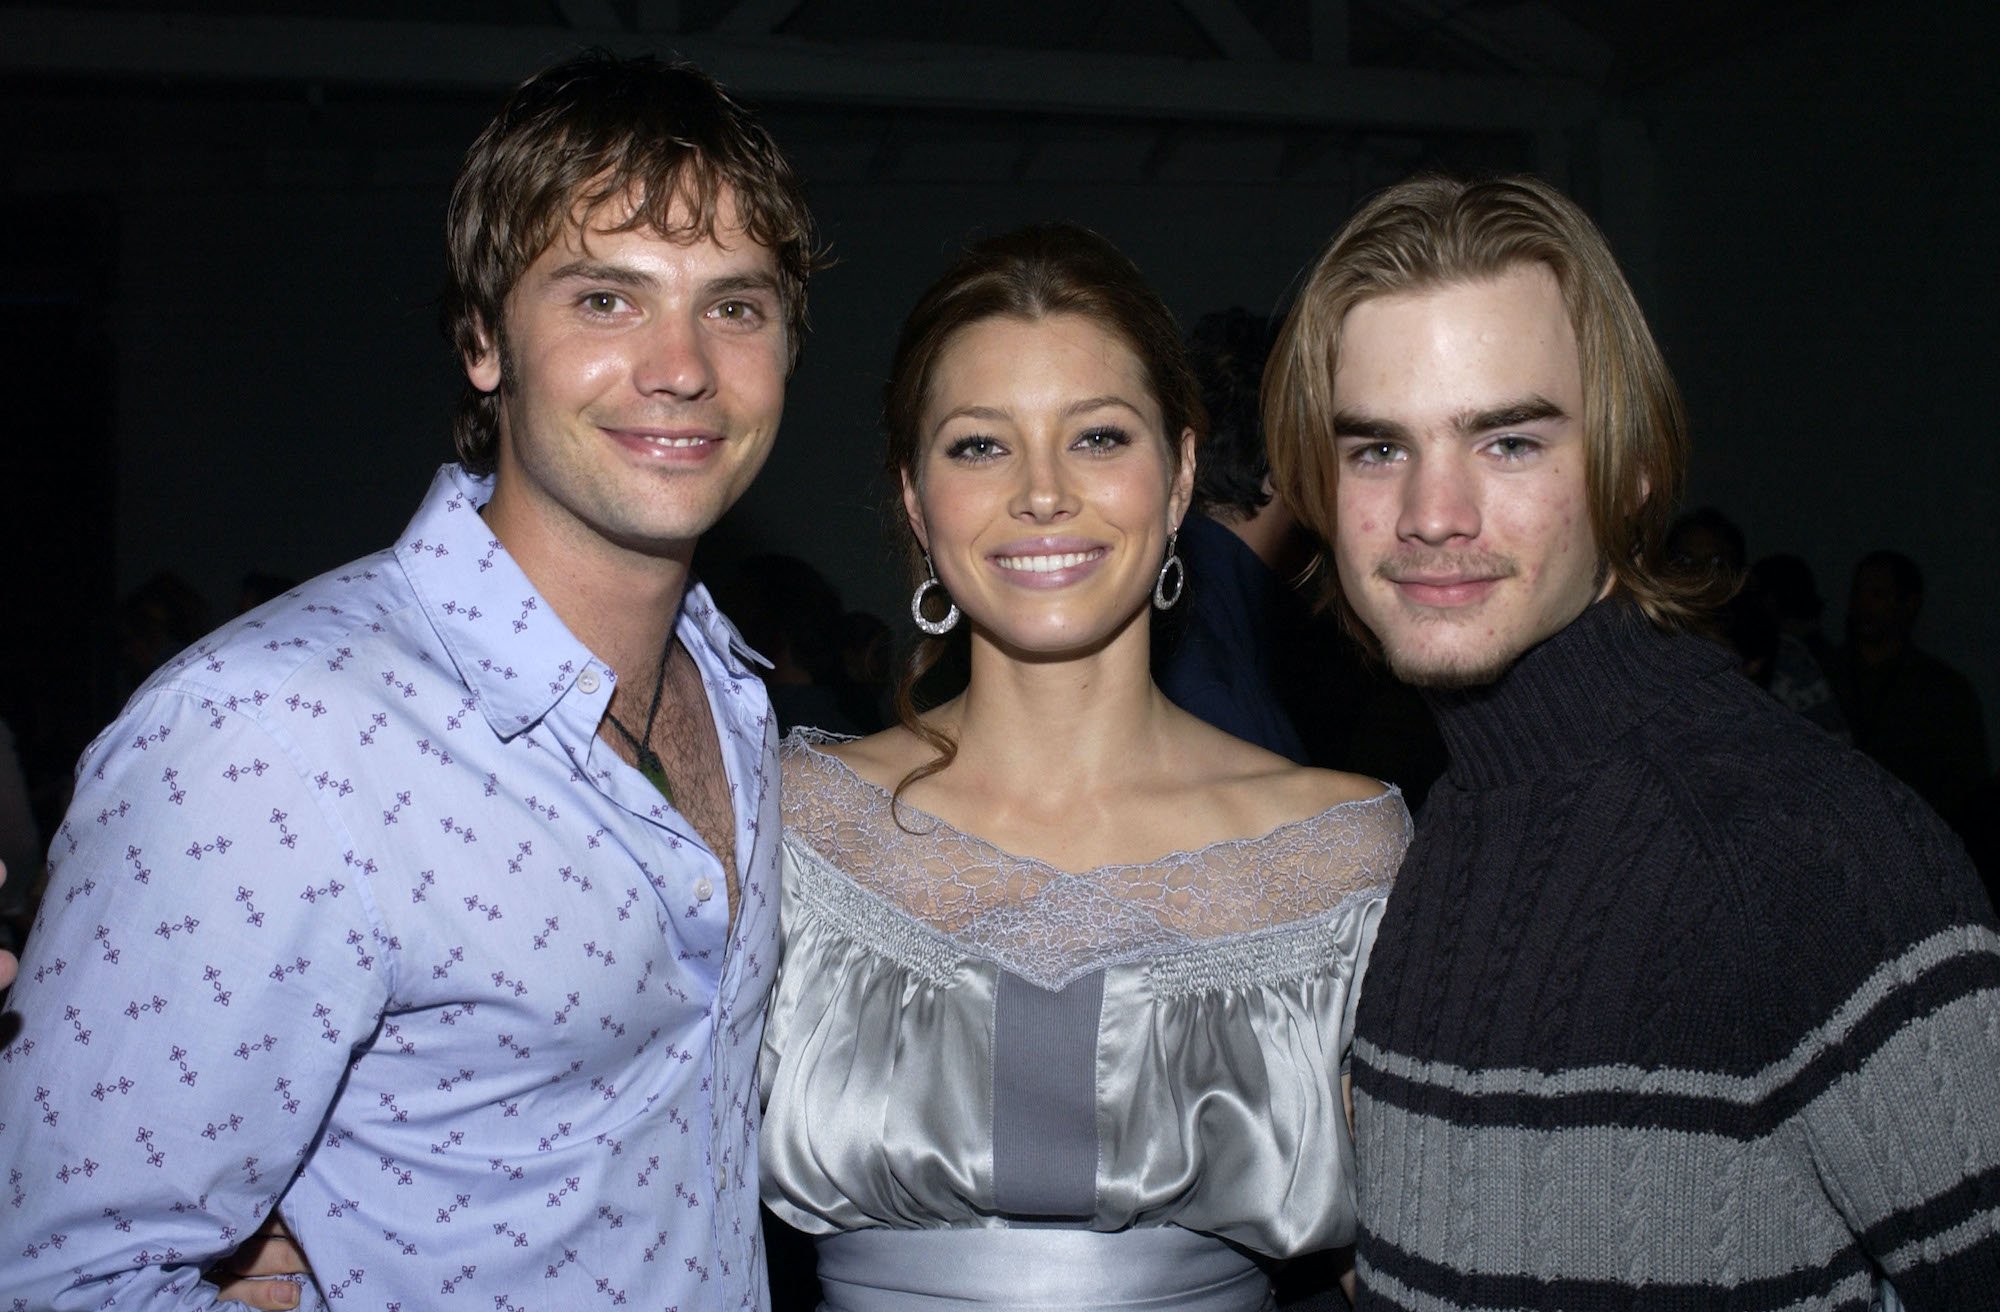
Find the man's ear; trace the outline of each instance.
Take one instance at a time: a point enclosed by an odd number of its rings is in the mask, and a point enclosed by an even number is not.
[[[482,318],[475,316],[474,325],[475,336],[478,344],[476,353],[467,355],[463,362],[468,380],[477,391],[490,394],[498,390],[502,378],[501,354],[493,334],[487,328]]]
[[[1170,491],[1169,505],[1171,525],[1177,527],[1185,516],[1191,504],[1196,468],[1196,455],[1197,437],[1195,431],[1191,427],[1184,429],[1180,439],[1178,468],[1175,473]]]
[[[910,472],[906,469],[901,472],[902,499],[909,525],[921,549],[928,553],[928,530],[925,524],[917,488]]]

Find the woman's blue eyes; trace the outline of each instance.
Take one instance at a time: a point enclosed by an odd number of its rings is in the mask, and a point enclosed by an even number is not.
[[[955,459],[980,459],[988,457],[996,453],[999,447],[993,439],[981,436],[971,436],[959,439],[949,446],[946,453],[948,457]]]
[[[1130,444],[1131,438],[1123,429],[1105,426],[1091,428],[1079,434],[1070,444],[1071,449],[1092,453],[1107,453]],[[997,457],[1005,452],[1005,448],[993,437],[982,435],[970,435],[953,441],[946,449],[947,458],[976,461]]]

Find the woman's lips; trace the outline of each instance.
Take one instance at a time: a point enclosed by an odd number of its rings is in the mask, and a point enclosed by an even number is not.
[[[1088,574],[1110,553],[1104,544],[1076,539],[1041,539],[1011,545],[1007,548],[989,553],[988,559],[1010,582],[1029,587],[1058,587],[1067,585]]]
[[[1026,555],[1006,555],[994,557],[995,563],[1004,569],[1038,573],[1047,573],[1076,566],[1100,557],[1104,554],[1102,549],[1091,551],[1083,551]]]

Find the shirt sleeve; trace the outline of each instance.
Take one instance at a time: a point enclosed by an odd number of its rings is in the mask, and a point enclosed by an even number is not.
[[[73,805],[52,847],[49,885],[0,1036],[0,1260],[11,1308],[206,1307],[214,1302],[198,1271],[242,1242],[280,1196],[317,1138],[352,1054],[370,1039],[385,1004],[384,943],[330,800],[328,776],[247,713],[179,691],[142,694],[84,756]]]

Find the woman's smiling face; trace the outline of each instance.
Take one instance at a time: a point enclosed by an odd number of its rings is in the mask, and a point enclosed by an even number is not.
[[[938,359],[924,407],[916,469],[904,479],[904,501],[913,527],[950,595],[976,628],[1000,646],[1023,655],[1050,655],[1098,648],[1142,616],[1166,551],[1166,537],[1185,511],[1192,480],[1192,433],[1175,436],[1179,451],[1162,431],[1161,410],[1140,360],[1122,338],[1083,315],[1057,314],[1038,318],[992,317],[969,324],[954,335]]]

